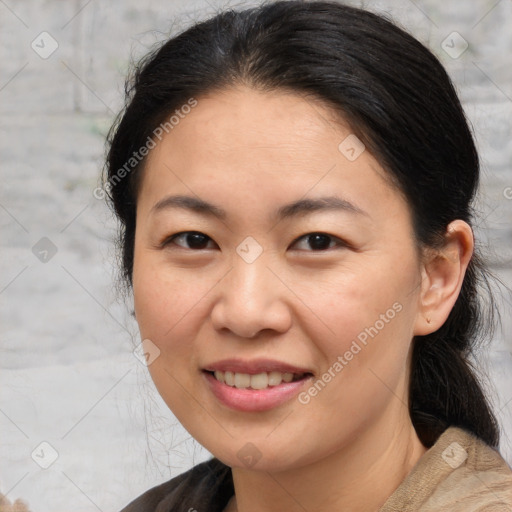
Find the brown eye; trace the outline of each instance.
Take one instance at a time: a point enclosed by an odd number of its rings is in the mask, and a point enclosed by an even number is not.
[[[198,250],[206,249],[209,242],[214,242],[208,236],[202,233],[194,231],[187,232],[178,233],[165,240],[163,244],[164,246],[168,246],[173,244],[185,249]]]
[[[299,250],[320,251],[324,251],[331,248],[339,246],[347,246],[340,238],[324,233],[310,233],[302,236],[294,242],[294,246],[305,240],[307,246],[311,249],[301,249]]]

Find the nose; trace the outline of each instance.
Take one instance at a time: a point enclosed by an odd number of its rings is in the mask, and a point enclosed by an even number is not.
[[[218,330],[228,330],[238,337],[253,338],[263,331],[268,330],[280,334],[285,332],[290,328],[292,319],[286,286],[276,277],[276,273],[269,268],[264,258],[262,256],[250,264],[239,258],[235,258],[234,266],[231,270],[218,285],[216,301],[212,309],[211,318],[214,328]]]

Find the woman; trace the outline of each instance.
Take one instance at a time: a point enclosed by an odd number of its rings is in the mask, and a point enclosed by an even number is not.
[[[512,510],[512,472],[497,451],[498,426],[468,360],[485,324],[476,288],[486,272],[474,248],[471,205],[478,184],[479,164],[475,146],[453,86],[438,60],[416,40],[380,16],[334,2],[275,2],[241,12],[225,12],[174,37],[142,62],[128,91],[127,105],[111,132],[106,179],[112,204],[122,224],[121,241],[124,277],[133,289],[136,316],[150,373],[161,396],[190,434],[213,454],[214,458],[140,496],[123,511],[178,511],[433,511]]]

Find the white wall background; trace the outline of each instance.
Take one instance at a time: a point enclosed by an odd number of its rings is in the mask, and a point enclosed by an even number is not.
[[[104,134],[121,105],[123,80],[131,56],[142,56],[153,43],[225,6],[250,5],[216,0],[174,0],[165,2],[128,0],[0,0],[0,166],[2,174],[0,201],[0,292],[1,314],[0,357],[0,490],[12,500],[22,496],[34,512],[117,510],[147,489],[183,471],[209,456],[177,423],[154,390],[145,369],[131,353],[139,338],[128,307],[116,298],[113,239],[115,224],[103,203],[93,197],[102,163]],[[484,166],[479,237],[494,245],[493,269],[512,287],[512,199],[505,191],[512,186],[512,30],[512,1],[385,0],[365,3],[371,9],[388,12],[439,56],[456,83],[477,137]],[[510,294],[503,294],[504,329],[493,342],[488,364],[497,412],[504,429],[502,452],[512,464],[512,335]],[[453,58],[442,49],[442,41],[455,30],[470,44],[459,58]],[[31,47],[32,40],[41,53],[51,50],[52,39],[39,35],[46,30],[58,44],[57,50],[44,60]],[[39,467],[55,460],[47,470]]]

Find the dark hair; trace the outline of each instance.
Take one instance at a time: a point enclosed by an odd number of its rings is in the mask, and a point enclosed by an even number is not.
[[[285,89],[320,100],[340,114],[379,162],[410,205],[418,248],[439,247],[450,221],[461,219],[471,224],[471,204],[479,183],[479,160],[471,132],[452,82],[436,57],[416,39],[383,17],[363,10],[327,1],[278,1],[238,12],[228,10],[195,25],[168,41],[140,62],[126,88],[127,103],[111,130],[105,180],[110,184],[109,199],[121,223],[120,236],[123,276],[131,286],[134,247],[136,196],[144,159],[119,180],[119,171],[153,134],[154,129],[181,105],[208,92],[242,84],[261,90]],[[459,297],[444,325],[434,333],[414,338],[410,384],[410,415],[422,443],[429,447],[448,426],[458,426],[469,430],[492,446],[498,446],[499,435],[497,423],[475,374],[470,358],[494,310],[494,301],[486,314],[479,292],[480,284],[488,285],[487,272],[479,255],[475,252],[468,267]]]

